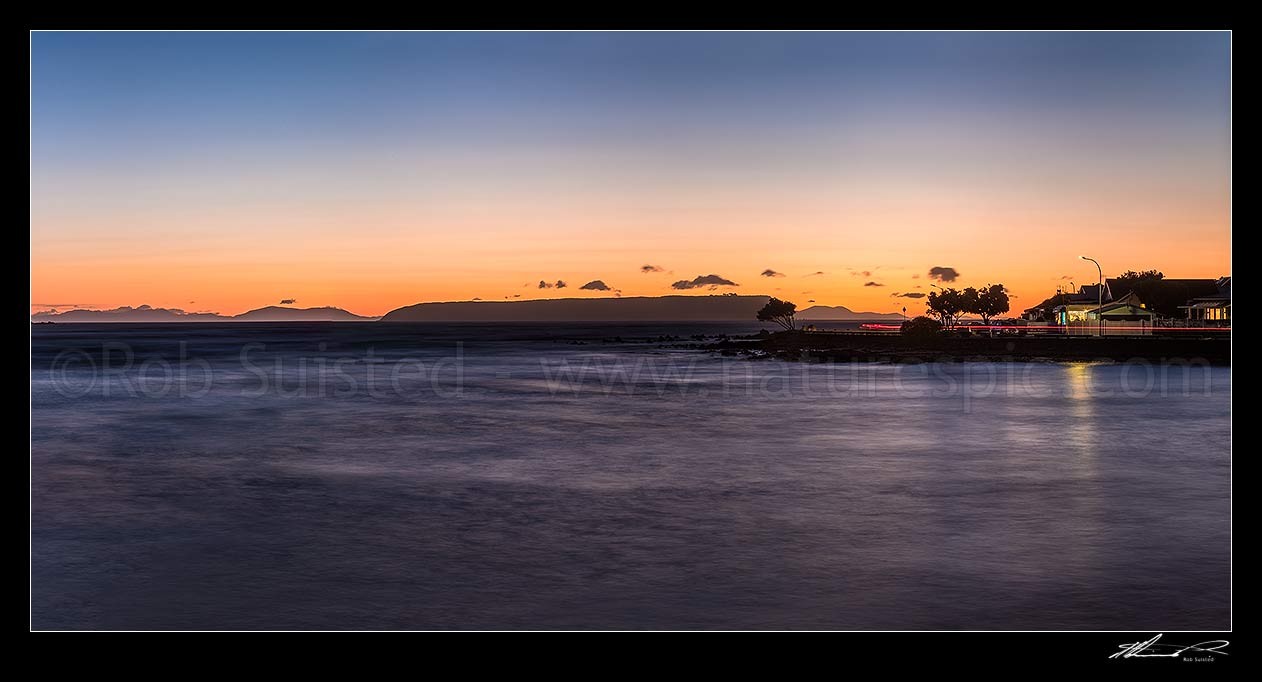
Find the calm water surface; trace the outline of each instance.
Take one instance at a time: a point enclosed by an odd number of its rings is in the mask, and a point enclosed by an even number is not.
[[[659,336],[756,332],[746,325],[516,326],[359,324],[53,325],[32,327],[32,623],[35,628],[426,629],[444,628],[1223,629],[1230,627],[1230,370],[1087,364],[842,366],[743,360],[676,348]]]

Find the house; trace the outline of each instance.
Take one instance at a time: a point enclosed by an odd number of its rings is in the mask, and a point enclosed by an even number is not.
[[[1192,279],[1163,278],[1158,280],[1150,279],[1132,280],[1110,279],[1106,280],[1115,296],[1121,297],[1134,290],[1143,302],[1146,309],[1151,310],[1159,317],[1181,319],[1186,317],[1185,306],[1190,299],[1218,294],[1217,280],[1212,278]]]
[[[1088,335],[1151,335],[1156,315],[1152,310],[1147,309],[1136,293],[1132,291],[1112,302],[1086,312],[1085,324],[1078,328],[1077,333]],[[1067,333],[1075,333],[1067,327]]]
[[[1109,278],[1105,280],[1102,299],[1105,304],[1118,303],[1133,293],[1136,307],[1151,312],[1151,321],[1156,322],[1163,319],[1201,319],[1200,315],[1219,316],[1210,324],[1222,324],[1222,316],[1229,315],[1229,309],[1221,310],[1221,302],[1225,300],[1229,303],[1229,277],[1217,279],[1197,279]],[[1055,295],[1024,311],[1025,319],[1063,327],[1085,321],[1089,315],[1099,314],[1098,285],[1085,285],[1076,292],[1058,291]],[[1129,322],[1145,322],[1150,316],[1144,313],[1124,314],[1119,309],[1109,310],[1106,304],[1103,314],[1105,320],[1114,317],[1137,317],[1145,320],[1125,320]],[[1226,281],[1226,296],[1220,285]],[[1190,305],[1202,305],[1197,309],[1189,309]],[[1219,301],[1217,312],[1214,301]]]
[[[1215,293],[1188,299],[1187,303],[1179,308],[1185,309],[1189,325],[1212,327],[1230,327],[1231,313],[1231,276],[1218,278],[1215,284],[1217,289]]]
[[[1065,334],[1090,336],[1103,335],[1151,335],[1155,314],[1147,308],[1134,290],[1114,300],[1106,283],[1103,297],[1106,302],[1102,306],[1095,300],[1086,301],[1088,293],[1098,297],[1100,293],[1098,285],[1085,286],[1080,292],[1067,299],[1067,303],[1053,308],[1054,323],[1062,327]]]
[[[1061,291],[1037,305],[1023,311],[1023,317],[1030,321],[1042,321],[1057,325],[1065,325],[1072,321],[1084,321],[1086,312],[1099,307],[1101,302],[1112,302],[1113,296],[1107,281],[1102,293],[1098,284],[1081,286],[1077,292]]]

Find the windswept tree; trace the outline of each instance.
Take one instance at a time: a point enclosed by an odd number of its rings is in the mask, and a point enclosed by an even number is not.
[[[757,312],[757,320],[764,322],[773,322],[789,332],[795,329],[795,320],[796,304],[775,298],[770,298],[766,305]]]

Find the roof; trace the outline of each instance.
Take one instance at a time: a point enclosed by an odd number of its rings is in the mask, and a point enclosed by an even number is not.
[[[1115,294],[1124,295],[1134,291],[1147,308],[1165,317],[1183,317],[1181,307],[1187,304],[1193,298],[1219,295],[1219,282],[1225,278],[1209,279],[1164,279],[1158,280],[1108,280]]]
[[[1108,304],[1101,308],[1089,311],[1087,312],[1097,312],[1098,309],[1100,315],[1107,317],[1111,315],[1124,314],[1128,316],[1146,316],[1151,317],[1155,314],[1152,311],[1131,303],[1119,302],[1118,303]]]
[[[1211,299],[1194,299],[1194,301],[1189,301],[1189,305],[1180,306],[1180,308],[1203,309],[1212,308],[1227,307],[1231,305],[1230,299]]]

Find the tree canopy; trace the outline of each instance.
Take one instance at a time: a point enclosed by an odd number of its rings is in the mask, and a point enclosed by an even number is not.
[[[979,315],[984,323],[988,324],[992,318],[1008,312],[1010,308],[1009,297],[1004,286],[1000,284],[990,284],[980,289],[970,287],[960,290],[949,288],[930,293],[926,299],[929,314],[939,319],[944,326],[950,328],[962,313]]]
[[[934,292],[930,292],[926,299],[926,305],[930,315],[939,319],[944,327],[950,328],[954,320],[964,309],[964,292],[953,288],[949,288]]]
[[[795,320],[796,304],[778,299],[773,297],[767,303],[757,314],[757,320],[765,322],[773,322],[786,330],[791,331],[795,329]]]
[[[926,316],[919,316],[903,322],[900,329],[901,334],[908,337],[922,339],[935,337],[942,329],[943,325],[938,321]]]

